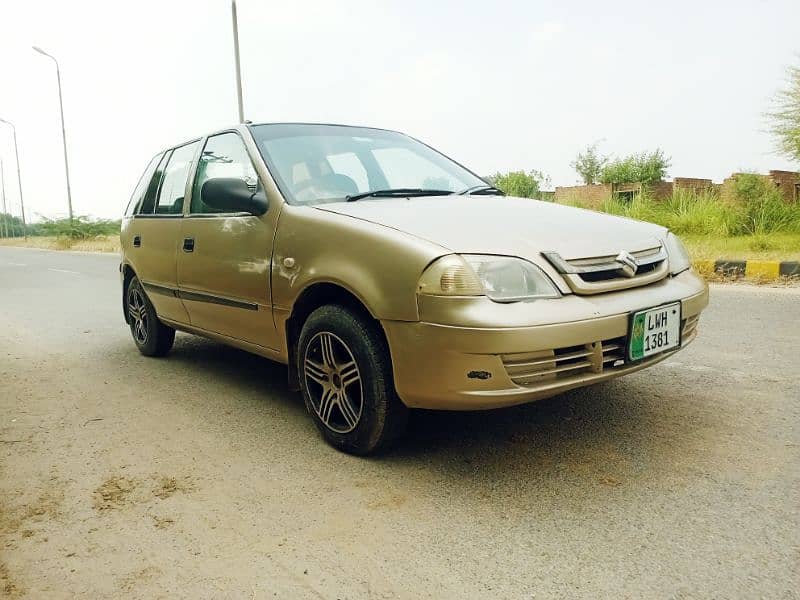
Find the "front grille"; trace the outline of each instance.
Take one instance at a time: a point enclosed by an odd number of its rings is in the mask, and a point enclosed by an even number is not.
[[[635,262],[635,271],[626,271],[626,265],[618,255],[610,255],[571,259],[565,259],[555,252],[542,252],[546,259],[560,272],[574,293],[581,294],[594,294],[646,285],[662,279],[667,276],[668,270],[667,253],[658,241],[652,240],[636,250],[628,253],[629,257]]]
[[[501,355],[501,359],[509,377],[515,384],[524,387],[534,387],[540,384],[564,379],[568,380],[592,373],[598,374],[626,366],[627,337],[623,336],[605,340],[549,350]],[[682,335],[683,343],[688,343],[695,335],[699,318],[697,315],[682,321]],[[637,363],[649,361],[645,359]]]

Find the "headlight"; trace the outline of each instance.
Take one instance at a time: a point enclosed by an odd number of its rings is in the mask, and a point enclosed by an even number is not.
[[[485,255],[448,255],[437,260],[425,270],[419,282],[418,293],[429,295],[460,296],[477,296],[484,295],[497,302],[511,302],[528,299],[559,297],[559,293],[547,276],[535,265],[525,260],[513,257]]]
[[[691,259],[685,247],[678,237],[672,233],[668,233],[666,240],[666,247],[669,257],[670,273],[676,275],[690,268],[691,268]]]

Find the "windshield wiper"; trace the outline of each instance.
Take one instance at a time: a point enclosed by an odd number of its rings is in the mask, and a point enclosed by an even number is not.
[[[493,186],[486,184],[480,185],[471,187],[459,192],[459,195],[465,195],[469,194],[478,195],[496,195],[505,196],[505,193],[501,190]]]
[[[348,202],[356,201],[363,198],[370,197],[401,197],[418,196],[441,195],[449,195],[455,193],[451,190],[413,188],[393,188],[391,189],[375,190],[357,194],[345,196]]]

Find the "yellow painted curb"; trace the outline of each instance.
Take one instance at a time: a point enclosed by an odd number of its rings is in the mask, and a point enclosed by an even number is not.
[[[780,275],[780,261],[765,261],[749,260],[746,262],[745,273],[746,278],[755,277],[767,279],[777,279]]]

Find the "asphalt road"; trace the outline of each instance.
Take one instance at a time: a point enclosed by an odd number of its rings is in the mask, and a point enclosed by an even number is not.
[[[380,458],[362,459],[342,455],[322,443],[296,394],[286,391],[285,367],[196,337],[180,334],[168,359],[150,359],[138,355],[122,318],[116,257],[0,248],[0,595],[29,598],[648,598],[797,598],[800,583],[800,290],[716,285],[696,342],[675,358],[626,378],[523,407],[483,413],[416,413],[407,438],[396,450]]]

